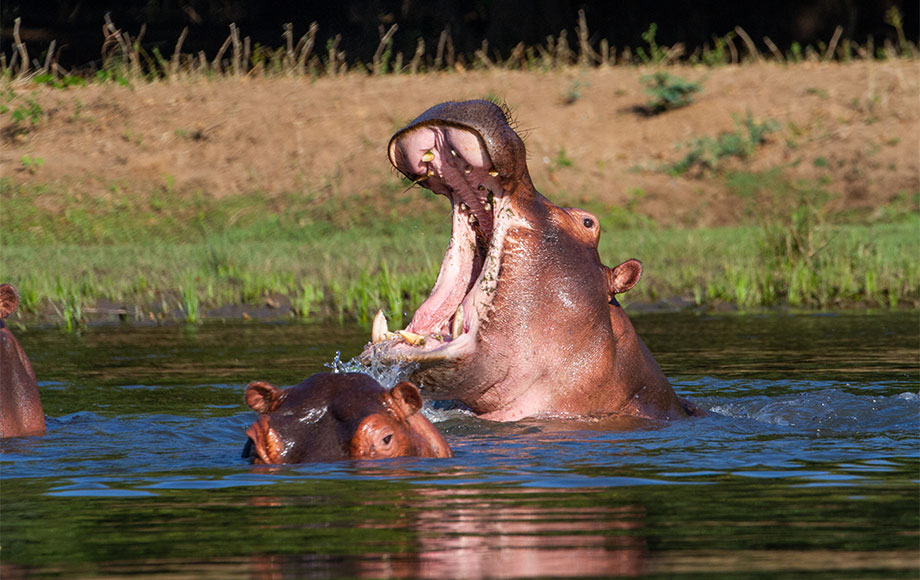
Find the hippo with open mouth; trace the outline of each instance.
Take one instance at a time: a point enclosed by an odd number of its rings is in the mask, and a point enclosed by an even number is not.
[[[381,312],[373,323],[372,340],[359,358],[366,363],[415,363],[411,377],[431,399],[458,399],[483,418],[501,422],[542,415],[622,414],[657,419],[677,419],[694,412],[693,405],[678,398],[613,295],[630,289],[641,276],[641,263],[631,259],[612,269],[602,264],[597,249],[600,230],[596,216],[580,209],[558,207],[536,191],[527,169],[524,143],[512,128],[507,110],[489,101],[446,102],[432,107],[392,137],[387,151],[392,164],[412,181],[448,198],[452,206],[452,235],[436,283],[405,329],[391,333]]]

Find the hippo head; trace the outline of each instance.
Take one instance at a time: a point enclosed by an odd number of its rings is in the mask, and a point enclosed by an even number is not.
[[[18,293],[12,285],[5,283],[0,285],[0,437],[42,435],[47,430],[35,374],[30,361],[16,339],[4,321],[18,308],[19,298]]]
[[[253,382],[247,386],[245,395],[246,403],[260,415],[247,432],[250,440],[243,455],[253,455],[255,462],[275,464],[346,459],[371,459],[404,456],[451,457],[450,448],[438,431],[420,412],[422,401],[418,389],[410,382],[402,382],[389,391],[368,375],[357,373],[318,373],[292,388],[281,389],[265,382]]]
[[[433,107],[392,136],[388,150],[391,163],[410,180],[450,199],[453,211],[452,234],[435,286],[406,328],[391,334],[380,312],[361,360],[376,363],[416,362],[412,379],[422,385],[427,396],[461,400],[484,418],[507,420],[543,413],[628,412],[657,418],[684,415],[670,387],[613,297],[635,285],[642,267],[635,259],[611,269],[602,264],[597,249],[600,232],[598,218],[582,209],[556,207],[535,189],[528,171],[524,143],[513,129],[506,110],[490,101],[447,102]]]

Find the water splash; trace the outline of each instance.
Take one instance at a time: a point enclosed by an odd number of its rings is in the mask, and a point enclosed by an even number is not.
[[[418,367],[417,363],[412,362],[396,363],[382,363],[375,360],[368,365],[360,362],[356,356],[347,361],[342,360],[340,351],[337,351],[332,361],[323,365],[334,373],[357,372],[369,375],[386,388],[391,389],[397,384],[403,381],[407,381],[411,375]]]

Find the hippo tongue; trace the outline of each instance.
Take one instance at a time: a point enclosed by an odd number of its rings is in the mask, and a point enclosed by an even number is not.
[[[474,287],[482,272],[482,266],[490,245],[495,227],[494,209],[503,193],[501,183],[478,134],[468,129],[451,126],[427,125],[404,135],[395,145],[391,153],[395,154],[398,168],[434,192],[447,196],[451,201],[453,213],[452,237],[436,283],[429,297],[416,313],[407,330],[419,334],[438,334],[447,335],[452,316]]]

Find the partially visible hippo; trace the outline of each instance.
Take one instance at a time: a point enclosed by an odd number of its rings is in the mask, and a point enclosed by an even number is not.
[[[410,180],[449,198],[453,211],[452,236],[434,288],[406,328],[391,334],[381,312],[375,321],[371,341],[360,357],[367,363],[416,363],[411,380],[422,386],[427,398],[460,400],[482,418],[503,421],[538,415],[622,414],[655,419],[686,418],[693,405],[684,407],[613,295],[630,289],[641,276],[641,264],[632,259],[612,269],[602,264],[597,249],[600,232],[598,218],[584,210],[558,207],[537,192],[528,173],[524,143],[513,129],[506,110],[489,101],[445,102],[431,108],[391,137],[388,150],[391,163]]]
[[[14,336],[3,320],[12,314],[18,306],[19,300],[18,293],[12,285],[4,283],[0,287],[0,437],[43,435],[46,429],[44,414],[39,395],[36,377],[30,361]]]
[[[440,433],[420,412],[422,400],[418,390],[412,383],[403,382],[388,390],[371,377],[361,373],[317,373],[292,388],[282,389],[261,381],[250,383],[246,389],[245,398],[248,405],[260,415],[247,432],[249,439],[243,454],[258,463],[276,464],[347,459],[373,459],[403,456],[452,457],[452,451]]]

